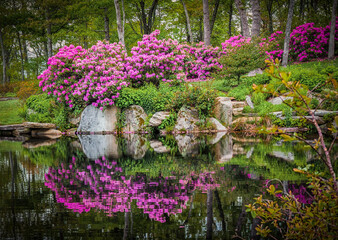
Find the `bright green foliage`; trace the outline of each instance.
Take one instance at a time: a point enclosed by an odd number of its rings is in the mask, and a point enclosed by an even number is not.
[[[275,189],[274,185],[270,185],[267,191],[273,198],[273,200],[263,199],[262,195],[256,198],[254,204],[246,205],[247,211],[251,213],[253,217],[258,217],[261,221],[260,225],[256,228],[258,234],[264,237],[273,237],[287,239],[336,239],[336,235],[338,231],[338,196],[334,188],[333,179],[325,180],[318,175],[312,174],[296,169],[294,171],[307,175],[309,182],[309,187],[311,190],[312,199],[312,204],[303,204],[290,192],[281,196],[282,191]]]
[[[176,124],[177,118],[177,113],[173,111],[171,111],[169,117],[163,120],[162,123],[157,127],[160,129],[165,129],[167,131],[172,131],[175,124]]]
[[[327,75],[322,74],[318,73],[319,72],[314,69],[300,69],[296,71],[292,71],[292,75],[290,79],[292,81],[298,81],[302,84],[307,85],[310,90],[314,88],[318,85],[320,85],[324,84],[327,78]],[[316,91],[322,90],[321,89],[321,88],[317,88]]]
[[[263,68],[265,65],[264,61],[266,57],[265,53],[262,50],[256,42],[253,41],[238,47],[229,48],[225,56],[221,57],[219,61],[223,66],[219,74],[223,76],[227,76],[229,75],[237,77],[238,85],[240,82],[240,77],[245,74],[257,68]]]
[[[14,124],[21,123],[25,120],[20,116],[21,107],[22,108],[19,100],[10,100],[8,101],[0,101],[0,125],[3,124]]]
[[[237,87],[233,88],[228,92],[228,96],[230,96],[236,98],[236,100],[240,100],[242,101],[246,99],[244,98],[252,92],[252,88],[247,86],[243,84],[242,86],[242,84]]]
[[[180,91],[175,92],[174,96],[169,102],[167,106],[168,109],[172,109],[178,112],[180,108],[184,106],[197,108],[200,118],[205,118],[213,115],[213,111],[214,103],[218,93],[214,90],[204,88],[197,86],[190,86],[186,84],[184,89]]]

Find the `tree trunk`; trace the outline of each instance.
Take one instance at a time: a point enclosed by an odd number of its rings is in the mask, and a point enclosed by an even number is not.
[[[108,9],[106,8],[104,8],[104,28],[105,36],[105,40],[109,42],[110,41],[109,30],[109,24]]]
[[[226,226],[224,213],[221,201],[219,195],[218,190],[216,190],[214,191],[215,197],[217,204],[218,209],[221,220],[222,226],[222,231],[225,232],[226,230]]]
[[[230,38],[232,34],[232,28],[231,30],[232,26],[232,22],[233,8],[233,0],[230,1],[229,15],[229,19],[228,30],[228,34]]]
[[[21,80],[23,81],[25,80],[24,71],[24,60],[22,47],[20,34],[17,30],[17,36],[19,47],[20,56],[21,68]]]
[[[203,14],[204,32],[204,42],[206,46],[210,46],[211,45],[210,38],[211,33],[210,28],[209,10],[209,7],[208,0],[203,0]]]
[[[335,40],[335,36],[336,18],[337,4],[337,0],[334,0],[333,3],[332,13],[331,18],[330,35],[329,42],[329,46],[328,57],[329,59],[333,59],[334,57]]]
[[[207,228],[206,239],[212,239],[212,232],[213,214],[213,191],[210,189],[208,189],[207,192]]]
[[[46,40],[44,40],[43,43],[45,56],[46,58],[45,57],[46,64],[47,64],[49,57],[48,48],[48,44]]]
[[[124,224],[123,239],[124,240],[130,239],[129,238],[129,224],[130,212],[125,212]]]
[[[219,7],[220,0],[215,0],[214,10],[213,13],[211,21],[210,31],[210,35],[212,35],[213,30],[215,22],[217,16],[217,12]]]
[[[252,24],[252,31],[251,36],[259,36],[260,33],[261,23],[260,5],[259,0],[249,0],[251,1],[252,9],[252,19],[253,17]]]
[[[27,79],[31,78],[30,77],[30,70],[28,64],[27,66],[28,62],[28,53],[26,41],[25,39],[22,39],[22,43],[23,49],[24,60],[26,67]]]
[[[273,32],[273,23],[272,10],[273,0],[268,0],[266,4],[266,6],[268,14],[268,19],[269,31],[271,35]]]
[[[181,4],[182,3],[186,18],[187,34],[187,38],[188,42],[193,43],[193,38],[191,28],[189,15],[185,4],[183,0],[181,0]]]
[[[119,40],[119,42],[123,44],[124,45],[125,45],[124,34],[124,28],[123,24],[121,20],[121,12],[119,2],[119,0],[114,0],[114,3],[116,12],[117,28]]]
[[[49,14],[47,9],[46,11],[46,15],[47,29],[46,28],[47,34],[47,48],[48,54],[47,61],[50,56],[51,58],[53,54],[52,45],[52,40],[51,23],[49,18]]]
[[[240,17],[241,27],[242,35],[245,37],[250,37],[250,33],[248,23],[247,14],[246,16],[246,11],[243,5],[242,0],[235,0],[236,8],[238,9]]]
[[[288,62],[289,48],[290,38],[292,22],[293,12],[294,10],[295,0],[290,0],[288,15],[286,27],[284,43],[284,50],[283,55],[282,66],[287,66]]]
[[[2,63],[3,67],[2,82],[4,86],[7,81],[7,74],[6,70],[7,66],[6,57],[6,52],[3,39],[2,29],[0,29],[0,41],[2,56]]]

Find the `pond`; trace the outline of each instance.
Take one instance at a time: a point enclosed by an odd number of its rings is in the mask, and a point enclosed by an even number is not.
[[[314,154],[301,143],[280,141],[231,135],[220,134],[213,136],[158,136],[155,140],[146,135],[127,135],[123,138],[110,135],[84,135],[77,138],[64,138],[57,140],[30,140],[24,143],[18,142],[0,141],[0,239],[7,239],[181,239],[230,239],[236,235],[246,239],[255,238],[255,227],[258,222],[245,212],[245,205],[253,202],[253,198],[265,192],[265,184],[272,179],[279,179],[276,184],[294,192],[302,201],[306,201],[303,192],[302,177],[291,170],[298,166],[304,166],[310,162],[317,161]]]

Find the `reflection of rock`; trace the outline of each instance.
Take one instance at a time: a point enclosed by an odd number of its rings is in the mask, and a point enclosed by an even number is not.
[[[42,139],[31,139],[21,145],[26,148],[31,149],[43,146],[48,146],[52,145],[56,143],[56,140],[54,139],[47,139],[49,140],[45,139],[46,140]]]
[[[295,158],[294,153],[290,152],[287,153],[279,151],[273,151],[273,152],[268,154],[268,155],[278,158],[282,159],[286,161],[294,161]]]
[[[230,135],[225,135],[215,146],[214,151],[215,149],[215,157],[216,161],[221,163],[223,162],[227,162],[232,159],[233,155],[233,147],[232,136]]]
[[[261,142],[263,141],[259,138],[250,138],[246,137],[246,138],[244,137],[234,136],[232,137],[234,141],[246,143],[246,142],[249,143],[256,143]]]
[[[195,124],[199,121],[198,112],[196,109],[189,109],[185,107],[182,107],[179,111],[177,117],[177,122],[174,128],[175,131],[179,131],[183,130],[190,131],[194,131],[198,129],[197,125]]]
[[[62,132],[58,130],[54,129],[41,129],[37,130],[32,130],[31,133],[32,137],[39,138],[48,138],[52,139],[61,137],[62,136]]]
[[[254,150],[254,147],[249,148],[251,149],[246,153],[246,158],[249,158],[247,159],[251,158],[252,154]]]
[[[91,132],[110,131],[114,131],[116,127],[117,118],[117,114],[121,110],[115,106],[111,106],[106,109],[107,110],[102,111],[99,109],[91,105],[88,105],[84,110],[81,115],[81,119],[79,127],[77,131],[80,132],[87,132],[85,131]]]
[[[145,125],[147,116],[145,112],[141,106],[135,105],[133,105],[131,106],[125,110],[124,115],[125,113],[125,126],[123,129],[124,132],[138,132],[142,130],[147,126]]]
[[[68,121],[72,124],[78,126],[80,122],[81,118],[80,116],[78,117],[70,117]]]
[[[183,157],[198,155],[199,151],[199,147],[200,143],[197,139],[197,137],[193,135],[176,135],[175,138],[176,139],[179,151]]]
[[[157,112],[150,118],[149,122],[149,126],[155,127],[160,125],[164,119],[168,118],[170,114],[170,112],[160,111],[162,112]]]
[[[167,147],[163,145],[163,143],[157,140],[154,140],[150,141],[150,143],[151,149],[152,147],[154,151],[158,153],[165,153],[170,152],[170,149]]]
[[[146,137],[144,135],[134,134],[125,134],[124,136],[126,140],[126,155],[130,156],[134,159],[142,159],[148,150],[147,141]]]
[[[245,149],[244,149],[242,144],[236,143],[234,144],[233,145],[233,154],[236,155],[241,155],[246,154],[246,153]]]
[[[104,156],[104,157],[116,159],[120,157],[120,153],[116,136],[112,135],[78,135],[79,139],[81,143],[83,151],[88,158],[94,160]]]
[[[224,132],[218,132],[214,134],[210,135],[207,136],[208,141],[209,142],[207,143],[212,145],[217,143],[217,142],[227,133],[223,131]]]
[[[215,115],[217,119],[218,119],[227,126],[231,124],[232,120],[232,118],[233,106],[231,101],[230,98],[222,97],[218,97],[217,99],[216,97],[215,111]]]

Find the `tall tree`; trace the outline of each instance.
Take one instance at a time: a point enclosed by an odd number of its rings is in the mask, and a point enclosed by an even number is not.
[[[124,45],[125,45],[124,32],[124,28],[125,16],[123,16],[123,20],[121,20],[121,12],[120,7],[119,0],[114,0],[115,9],[116,11],[117,29],[119,41],[120,42]],[[124,12],[124,5],[123,0],[122,0],[123,12]],[[126,14],[122,14],[124,15]]]
[[[0,30],[0,41],[2,56],[2,64],[3,68],[2,75],[2,82],[4,86],[7,81],[7,70],[6,51],[4,43],[3,32],[2,34],[3,30],[1,28]]]
[[[259,36],[260,32],[261,24],[262,19],[261,21],[260,7],[260,3],[259,0],[249,0],[251,1],[252,11],[252,29],[251,36]]]
[[[213,190],[209,189],[207,191],[207,228],[206,239],[212,239],[212,232],[213,214]]]
[[[295,0],[290,0],[287,21],[285,33],[284,45],[284,49],[282,62],[282,66],[287,66],[288,62],[289,48],[290,38],[292,22]]]
[[[210,26],[209,9],[209,5],[208,0],[203,0],[203,14],[204,32],[204,42],[206,46],[207,46],[211,45],[211,41],[210,39],[211,35]]]
[[[190,20],[186,5],[185,6],[184,0],[181,0],[182,5],[185,13],[186,20],[187,36],[187,41],[191,43],[193,43],[193,38],[191,29]]]
[[[220,2],[220,0],[215,0],[213,13],[212,16],[210,24],[210,35],[212,35],[213,30],[216,19],[219,6]]]
[[[146,13],[145,3],[144,0],[140,0],[139,5],[137,3],[136,6],[139,12],[140,24],[141,32],[142,36],[144,34],[150,34],[152,31],[156,16],[156,11],[158,4],[159,0],[153,0],[151,7],[149,9],[148,13]]]
[[[242,0],[235,0],[235,4],[237,9],[238,9],[240,17],[241,27],[242,35],[245,37],[250,37],[250,34],[248,22],[246,10],[243,4]]]
[[[329,46],[328,57],[329,59],[333,59],[334,58],[335,46],[335,36],[336,18],[337,4],[337,0],[334,0],[333,3],[331,18],[330,35],[329,42]]]
[[[233,9],[233,5],[234,1],[232,0],[230,0],[229,12],[229,16],[228,29],[228,34],[230,38],[232,35],[232,21]]]

